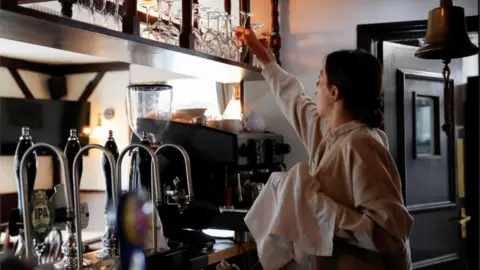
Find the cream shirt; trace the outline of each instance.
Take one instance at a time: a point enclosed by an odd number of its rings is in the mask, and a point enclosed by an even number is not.
[[[414,221],[403,204],[400,176],[388,149],[387,137],[382,130],[370,128],[361,122],[353,121],[332,130],[328,130],[328,123],[317,114],[315,103],[304,93],[303,88],[298,79],[286,72],[274,61],[264,67],[263,74],[271,89],[284,115],[289,121],[302,141],[309,155],[310,175],[321,184],[319,192],[324,194],[323,207],[336,208],[334,249],[331,257],[316,257],[313,269],[343,270],[350,269],[377,269],[399,270],[411,269],[411,262],[408,238]]]

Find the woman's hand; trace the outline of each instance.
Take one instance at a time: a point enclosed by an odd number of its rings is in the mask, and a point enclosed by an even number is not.
[[[243,28],[244,27],[237,27],[236,30],[236,37],[249,48],[252,52],[252,53],[256,55],[259,61],[266,65],[271,62],[273,61],[273,59],[265,45],[257,38],[255,34],[252,30]]]

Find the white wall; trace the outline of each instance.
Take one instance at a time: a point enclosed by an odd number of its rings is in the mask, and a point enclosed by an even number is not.
[[[103,113],[105,109],[110,108],[114,109],[115,114],[113,119],[107,120],[102,116],[102,126],[106,131],[111,129],[117,144],[120,150],[128,144],[128,125],[124,103],[126,87],[129,81],[129,71],[122,71],[120,72],[107,72],[100,82],[97,87],[88,100],[91,102],[90,123],[91,127],[97,124],[98,113]],[[102,153],[96,149],[89,152],[88,157],[84,157],[84,168],[80,188],[83,190],[104,190],[105,186],[105,182],[102,167]],[[76,74],[67,76],[67,84],[68,94],[66,99],[77,100],[89,82],[96,76],[94,72],[89,74]],[[104,146],[107,136],[106,132],[100,138],[90,138],[90,143],[96,143]],[[128,166],[122,166],[124,179],[128,172]],[[128,163],[126,157],[124,163]]]
[[[0,156],[0,194],[16,192],[17,189],[14,170],[14,160],[13,156]],[[46,79],[49,78],[45,75],[33,72],[19,70],[19,73],[35,98],[48,98],[48,94]],[[39,157],[38,162],[39,167],[37,171],[37,175],[35,183],[35,189],[47,189],[51,188],[53,179],[51,171],[52,169],[52,162],[50,157]],[[0,80],[2,83],[2,87],[0,87],[0,97],[6,97],[20,98],[24,97],[22,93],[9,71],[6,68],[0,67]],[[20,137],[21,130],[19,128],[18,132]]]
[[[281,59],[284,68],[298,77],[304,85],[307,93],[313,96],[315,89],[315,84],[325,56],[332,51],[345,48],[356,48],[356,25],[361,24],[415,20],[427,19],[428,11],[440,5],[438,0],[405,0],[399,1],[389,0],[285,0],[280,2],[280,33],[282,38]],[[297,136],[283,117],[279,117],[281,113],[263,81],[256,83],[249,83],[245,93],[246,101],[246,111],[254,110],[264,116],[269,130],[283,134],[286,140],[291,146],[292,152],[286,158],[287,166],[291,166],[300,161],[308,161],[307,154]],[[252,11],[257,13],[252,22],[264,21],[269,22],[269,4],[261,1],[252,1]],[[455,0],[454,4],[465,8],[466,15],[477,15],[477,0]]]

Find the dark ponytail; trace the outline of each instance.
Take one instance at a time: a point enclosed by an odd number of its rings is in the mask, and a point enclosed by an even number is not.
[[[339,96],[344,102],[346,111],[350,113],[354,119],[362,122],[373,128],[383,128],[383,104],[381,96],[383,71],[380,63],[375,56],[367,52],[360,50],[340,50],[329,54],[326,58],[325,65],[327,77],[327,81],[330,86],[336,86],[339,90]]]

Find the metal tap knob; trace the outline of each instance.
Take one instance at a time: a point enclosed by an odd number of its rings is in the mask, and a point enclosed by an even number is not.
[[[162,185],[160,179],[160,175],[158,165],[158,159],[154,151],[147,146],[140,144],[130,144],[121,152],[118,158],[116,166],[116,172],[115,176],[118,182],[121,183],[121,166],[124,156],[132,149],[139,148],[148,152],[148,153],[151,158],[152,167],[151,188],[151,200],[155,203],[157,207],[163,205],[163,194]],[[151,224],[152,228],[153,247],[154,251],[159,250],[158,244],[157,227],[158,227],[157,220],[157,215],[151,215]],[[120,188],[120,183],[119,186],[115,188]],[[120,192],[120,190],[117,191]]]
[[[186,150],[182,147],[178,145],[172,144],[161,144],[155,152],[155,156],[163,149],[167,147],[171,147],[178,150],[182,155],[184,160],[186,177],[188,194],[174,193],[172,196],[178,205],[181,211],[182,211],[186,203],[191,203],[194,199],[193,183],[192,181],[191,170],[190,159],[188,154]]]

